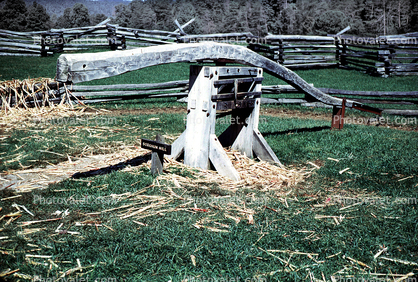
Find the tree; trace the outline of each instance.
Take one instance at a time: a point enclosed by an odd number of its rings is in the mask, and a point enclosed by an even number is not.
[[[180,1],[176,1],[173,7],[172,12],[173,18],[178,20],[180,24],[183,24],[187,22],[193,18],[197,19],[198,17],[198,12],[194,5],[192,1],[186,0],[178,0]],[[194,34],[198,34],[199,32],[197,22],[193,22],[193,23],[185,28],[185,32],[187,33]]]
[[[78,27],[89,26],[90,24],[90,16],[88,10],[86,6],[80,3],[76,3],[73,7],[74,8],[66,8],[64,11],[63,15],[58,18],[57,21],[56,26],[59,28],[67,28]]]
[[[90,21],[91,25],[96,25],[100,23],[101,22],[102,22],[108,18],[107,16],[101,13],[100,14],[96,14],[91,16]]]
[[[174,23],[174,19],[172,15],[172,9],[174,2],[173,0],[149,0],[147,1],[153,8],[154,13],[155,11],[156,17],[156,28],[162,30],[171,30],[176,29],[176,27]]]
[[[32,6],[29,7],[27,14],[27,23],[26,30],[35,31],[43,31],[48,29],[51,27],[50,16],[47,14],[46,9],[35,1]]]
[[[26,29],[27,21],[26,22],[27,8],[25,2],[22,0],[6,0],[6,2],[3,7],[3,8],[0,12],[0,28],[9,30],[18,31],[23,31]]]
[[[145,29],[154,29],[156,26],[157,16],[149,2],[135,1],[134,1],[129,4],[129,8],[131,11],[131,17],[129,22],[129,26],[134,28]]]
[[[130,21],[132,17],[132,11],[128,6],[123,4],[120,4],[115,7],[115,23],[123,27],[127,27],[130,25]]]
[[[56,27],[59,28],[70,28],[73,26],[71,12],[72,14],[72,9],[70,8],[66,8],[64,11],[63,15],[59,17],[58,18],[56,22]]]
[[[345,15],[342,11],[334,10],[330,10],[325,12],[317,19],[316,18],[315,25],[316,33],[323,34],[323,35],[330,34],[336,34],[347,26],[348,26],[348,20]]]
[[[71,16],[73,27],[78,27],[89,26],[90,24],[90,17],[88,9],[85,5],[80,3],[76,3],[73,7],[73,8]]]

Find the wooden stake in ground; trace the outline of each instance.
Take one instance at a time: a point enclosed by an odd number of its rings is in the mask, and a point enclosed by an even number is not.
[[[151,171],[153,175],[159,174],[163,173],[164,154],[171,154],[171,145],[168,145],[164,143],[164,137],[159,134],[157,134],[156,139],[155,141],[145,139],[141,139],[141,147],[143,148],[152,150],[151,167]]]

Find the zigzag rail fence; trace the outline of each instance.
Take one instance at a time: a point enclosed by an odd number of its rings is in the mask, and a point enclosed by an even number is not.
[[[229,33],[198,35],[188,35],[182,30],[195,19],[181,26],[176,22],[179,28],[175,32],[129,28],[109,24],[110,18],[95,26],[34,32],[17,32],[0,30],[0,55],[13,56],[47,56],[56,53],[86,50],[105,47],[113,50],[178,43],[191,43],[203,41],[211,41],[244,44],[250,49],[267,57],[291,69],[332,68],[336,67],[357,70],[373,75],[386,77],[393,76],[418,75],[418,32],[405,34],[372,38],[347,36],[343,35],[317,36],[283,35],[269,35],[262,38],[254,36],[250,33]],[[74,85],[65,91],[55,82],[30,82],[24,81],[0,86],[2,108],[17,106],[29,107],[44,104],[62,102],[65,93],[67,102],[74,100],[87,104],[93,103],[145,98],[183,97],[187,95],[188,87],[186,81],[157,84],[142,84],[104,86],[88,86]],[[325,93],[353,99],[359,102],[371,104],[394,104],[411,106],[415,109],[404,110],[384,109],[384,113],[407,115],[417,115],[417,92],[394,92],[350,91],[334,89],[319,89]],[[325,106],[320,103],[312,103],[309,99],[285,97],[287,93],[293,93],[297,90],[284,86],[263,86],[263,94],[278,94],[277,99],[263,99],[267,103],[288,103],[309,106]]]
[[[25,80],[23,81],[15,81],[15,83],[0,87],[1,98],[0,103],[0,108],[3,110],[13,107],[36,107],[59,103],[88,104],[142,99],[175,98],[181,101],[181,99],[187,97],[189,88],[189,80],[183,80],[160,83],[136,84],[94,85],[67,85],[50,80],[50,81],[37,82]],[[317,88],[327,94],[341,98],[345,97],[358,102],[370,105],[399,105],[410,106],[412,109],[383,109],[382,114],[405,115],[418,115],[416,108],[418,104],[418,91],[404,92],[372,91],[356,91],[325,88]],[[310,107],[332,107],[319,102],[312,102],[307,96],[295,98],[294,95],[303,93],[289,85],[273,85],[271,86],[262,86],[262,94],[270,98],[262,98],[261,102],[265,104],[292,104]]]

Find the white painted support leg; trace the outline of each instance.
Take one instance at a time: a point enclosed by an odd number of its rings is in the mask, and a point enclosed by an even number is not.
[[[175,160],[179,158],[184,152],[185,142],[185,135],[186,135],[185,131],[173,142],[171,151],[171,155],[167,155],[167,157]]]
[[[185,140],[184,155],[184,164],[194,167],[205,169],[210,169],[209,154],[209,134],[214,133],[216,120],[216,104],[211,101],[212,89],[214,88],[212,80],[205,77],[205,72],[201,66],[191,66],[190,90],[188,96],[188,111]]]
[[[232,149],[236,150],[240,152],[250,158],[253,158],[253,131],[258,128],[259,117],[260,107],[260,98],[257,98],[256,101],[255,106],[249,116],[240,116],[243,120],[238,122],[245,123],[232,145]]]
[[[262,135],[258,130],[254,130],[253,133],[253,149],[258,158],[264,161],[277,163],[281,165],[280,161],[279,160],[275,154]]]
[[[239,174],[234,167],[225,151],[215,134],[210,134],[210,151],[209,156],[210,160],[215,168],[218,172],[218,173],[231,179],[235,181],[241,180]]]

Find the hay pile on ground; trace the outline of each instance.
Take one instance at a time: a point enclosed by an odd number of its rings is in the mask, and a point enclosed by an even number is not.
[[[3,81],[0,82],[0,105],[1,110],[7,111],[13,108],[25,108],[42,107],[55,104],[62,104],[68,97],[68,91],[64,91],[64,95],[60,95],[59,87],[58,83],[49,78],[36,78],[34,79]]]

